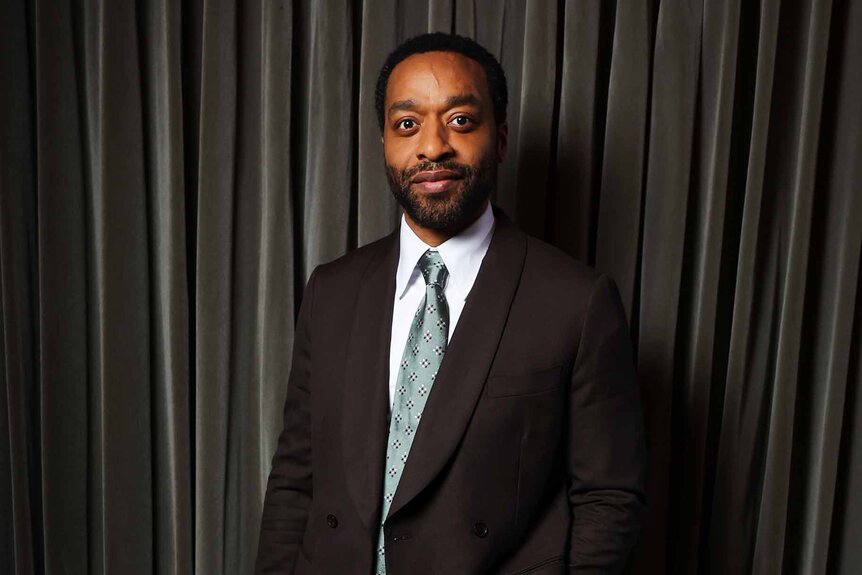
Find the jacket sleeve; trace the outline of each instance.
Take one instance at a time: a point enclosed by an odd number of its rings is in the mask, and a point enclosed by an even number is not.
[[[646,453],[639,388],[625,313],[616,285],[609,276],[602,274],[595,282],[586,311],[581,337],[571,376],[567,461],[569,477],[568,497],[572,514],[569,556],[569,572],[573,574],[604,574],[621,572],[631,549],[637,541],[646,508],[645,497],[645,467]]]
[[[312,499],[312,461],[310,387],[312,360],[312,324],[316,268],[312,273],[305,290],[296,325],[291,368],[283,411],[283,426],[273,458],[264,500],[255,570],[257,574],[281,574],[292,573],[305,531],[308,514]]]

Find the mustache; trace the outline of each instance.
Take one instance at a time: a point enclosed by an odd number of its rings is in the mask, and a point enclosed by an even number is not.
[[[408,182],[415,176],[421,172],[427,171],[446,170],[456,173],[459,177],[464,178],[470,176],[473,172],[471,167],[450,160],[439,162],[425,161],[405,170],[401,174],[401,180]]]

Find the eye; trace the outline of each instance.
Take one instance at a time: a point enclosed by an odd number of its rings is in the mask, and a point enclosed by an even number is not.
[[[404,118],[396,123],[395,126],[396,129],[405,131],[409,131],[416,127],[416,123],[413,119],[409,118]]]
[[[463,114],[459,114],[452,119],[450,123],[452,123],[456,126],[460,128],[467,128],[473,126],[474,122],[469,116]]]

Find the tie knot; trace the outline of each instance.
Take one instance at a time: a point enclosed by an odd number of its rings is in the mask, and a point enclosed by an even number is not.
[[[442,288],[445,287],[446,278],[448,277],[448,271],[438,251],[433,251],[429,249],[422,256],[417,264],[424,277],[425,281],[427,285],[436,284]]]

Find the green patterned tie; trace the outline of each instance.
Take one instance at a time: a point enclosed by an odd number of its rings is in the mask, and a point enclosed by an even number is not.
[[[391,415],[386,458],[382,513],[378,539],[376,574],[382,575],[386,574],[383,523],[388,513],[411,447],[426,402],[447,346],[449,319],[449,308],[444,292],[448,271],[438,252],[429,249],[422,256],[417,264],[423,275],[426,283],[425,295],[413,318],[399,369]]]

